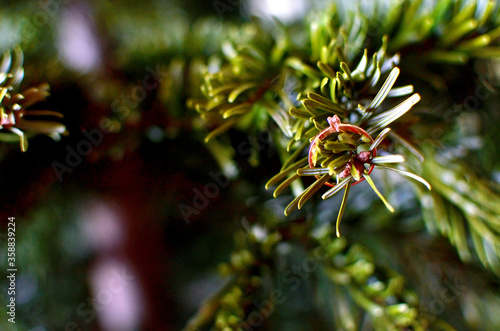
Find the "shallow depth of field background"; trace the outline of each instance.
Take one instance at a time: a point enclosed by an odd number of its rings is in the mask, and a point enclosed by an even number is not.
[[[3,1],[0,13],[0,51],[21,43],[25,54],[25,77],[21,90],[43,82],[51,84],[51,96],[35,109],[49,109],[61,112],[70,135],[57,142],[43,136],[30,139],[28,152],[22,154],[17,143],[0,143],[0,196],[2,235],[0,245],[0,265],[4,274],[6,263],[5,233],[7,217],[16,217],[17,308],[16,328],[6,321],[4,304],[7,282],[3,276],[0,282],[0,329],[41,331],[58,330],[179,330],[208,295],[224,284],[217,272],[217,264],[226,260],[234,244],[233,231],[241,226],[239,215],[257,213],[252,207],[272,194],[264,190],[264,184],[280,167],[278,158],[262,136],[261,159],[266,160],[266,166],[254,168],[245,153],[235,156],[241,174],[227,186],[217,186],[217,193],[187,221],[179,212],[179,203],[193,205],[196,190],[202,191],[222,171],[202,143],[202,134],[193,130],[192,118],[196,113],[184,107],[186,87],[161,84],[169,63],[192,57],[199,51],[207,55],[214,51],[209,43],[202,49],[197,48],[197,42],[184,44],[183,35],[193,20],[203,18],[219,22],[248,20],[249,15],[276,16],[286,23],[298,21],[312,4],[307,1],[221,0],[222,7],[215,6],[213,1],[73,1],[54,0],[50,1]],[[315,315],[306,299],[292,298],[275,317],[288,330],[306,329],[314,325]],[[101,138],[87,155],[70,157],[88,137],[83,129]],[[365,196],[359,191],[358,199],[351,202],[362,209],[376,199],[373,195]],[[498,156],[489,157],[479,161],[485,167],[498,167]],[[233,131],[230,136],[233,142],[242,143],[247,138]],[[68,166],[71,170],[56,174],[54,162]],[[213,35],[200,26],[198,38],[210,39]],[[417,211],[416,202],[401,195],[398,204],[409,203]],[[166,105],[177,98],[183,102],[170,110]],[[451,254],[452,247],[440,247],[440,254]],[[286,315],[288,304],[297,313],[292,316]],[[360,215],[346,215],[354,221]]]

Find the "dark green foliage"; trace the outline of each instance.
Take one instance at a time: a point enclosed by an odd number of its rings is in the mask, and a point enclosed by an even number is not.
[[[251,18],[245,22],[222,20],[214,9],[211,17],[192,18],[186,5],[160,2],[122,7],[108,1],[92,3],[105,40],[111,45],[105,66],[110,71],[101,77],[67,78],[67,70],[46,70],[54,82],[73,80],[86,95],[89,111],[86,125],[97,126],[107,135],[103,146],[90,157],[102,169],[137,155],[136,163],[161,162],[157,167],[132,167],[130,172],[147,194],[150,185],[155,187],[151,209],[163,213],[165,230],[185,253],[168,257],[173,266],[184,266],[186,256],[193,254],[205,264],[180,270],[172,291],[181,291],[197,278],[218,283],[213,294],[201,298],[197,312],[180,304],[178,324],[185,324],[185,330],[231,330],[268,329],[409,330],[498,329],[500,258],[500,190],[498,184],[498,88],[500,84],[500,5],[493,0],[395,1],[328,1],[313,8],[300,23],[286,24]],[[15,62],[6,61],[11,52],[5,52],[0,90],[2,118],[16,111],[12,107],[21,78],[21,51],[14,48]],[[55,138],[66,129],[61,123],[37,121],[31,128]],[[218,186],[215,196],[199,198],[212,183],[216,165],[230,180]],[[49,95],[46,85],[25,91],[24,96],[40,102]],[[229,234],[234,234],[233,252],[214,251],[227,249]],[[195,193],[203,207],[184,203]],[[26,43],[27,59],[34,57],[35,44]],[[151,87],[144,87],[144,70],[153,77]],[[20,243],[24,252],[30,244],[44,245],[35,240]],[[133,100],[139,88],[144,88],[144,98]],[[12,133],[2,133],[2,142],[12,141]],[[40,253],[43,265],[55,263]],[[60,116],[57,112],[45,111],[39,115]],[[27,62],[24,67],[42,75]],[[72,123],[77,132],[84,125]],[[213,241],[208,247],[195,245]],[[201,247],[193,252],[185,246]],[[21,131],[22,150],[26,143]],[[227,261],[219,264],[221,253]]]

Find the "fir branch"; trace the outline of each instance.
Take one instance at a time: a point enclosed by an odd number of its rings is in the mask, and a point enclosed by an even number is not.
[[[184,331],[196,330],[207,325],[212,325],[216,330],[233,329],[241,329],[247,324],[248,316],[252,312],[249,308],[249,303],[253,302],[256,294],[262,286],[264,275],[271,261],[270,257],[275,254],[276,245],[281,241],[282,237],[278,231],[265,228],[260,224],[250,225],[246,224],[246,229],[235,232],[235,249],[227,263],[221,263],[218,268],[219,273],[226,278],[225,285],[202,303],[198,311],[188,322]]]
[[[202,117],[209,119],[208,114],[217,114],[218,118],[212,116],[212,121],[222,122],[226,119],[234,119],[231,124],[223,125],[208,135],[206,139],[211,139],[239,123],[240,124],[245,122],[244,116],[250,116],[254,113],[262,110],[267,113],[269,117],[273,119],[284,132],[291,136],[291,118],[279,105],[280,99],[277,95],[286,98],[287,96],[278,92],[283,89],[285,73],[281,71],[283,57],[287,50],[286,36],[282,35],[275,37],[266,32],[256,23],[249,24],[241,28],[245,41],[237,40],[223,42],[222,51],[224,55],[224,60],[216,70],[207,66],[204,73],[204,83],[201,88],[204,95],[204,99],[188,99],[188,106],[198,111]],[[265,128],[265,123],[260,123],[259,128]]]
[[[49,88],[48,84],[43,84],[37,87],[30,88],[21,93],[16,93],[24,77],[23,61],[24,57],[20,47],[16,47],[13,54],[9,51],[5,51],[0,66],[0,129],[3,129],[18,136],[21,149],[24,153],[28,147],[27,134],[44,134],[49,136],[55,140],[59,140],[61,134],[66,134],[66,128],[63,124],[53,121],[34,119],[33,118],[45,117],[61,119],[63,115],[55,111],[43,110],[30,110],[26,109],[34,104],[44,100],[49,94]],[[12,141],[9,137],[5,137],[0,134],[0,139],[6,142]]]
[[[384,38],[382,48],[373,55],[369,65],[367,49],[357,65],[351,65],[342,61],[336,70],[330,64],[317,62],[318,71],[294,58],[293,68],[299,71],[312,81],[304,86],[317,86],[310,92],[302,94],[306,96],[301,101],[301,107],[291,107],[290,114],[296,117],[296,123],[300,123],[300,132],[295,134],[293,141],[310,142],[308,153],[308,163],[310,170],[303,168],[303,163],[284,168],[266,184],[266,188],[288,177],[275,191],[274,196],[279,194],[301,176],[314,176],[317,180],[293,200],[285,209],[285,216],[296,208],[301,208],[324,184],[333,188],[321,196],[325,199],[331,197],[349,184],[355,185],[367,178],[374,168],[380,165],[387,167],[405,161],[400,157],[387,155],[382,158],[377,157],[377,149],[388,135],[391,130],[387,127],[410,110],[420,99],[419,94],[414,94],[398,105],[386,111],[380,110],[389,98],[402,96],[406,93],[411,94],[413,90],[412,86],[394,87],[401,70],[395,66],[398,57],[389,57],[384,53],[389,39]],[[300,151],[296,149],[285,164],[289,165],[299,157]],[[375,187],[371,185],[390,211],[394,210]],[[416,175],[403,171],[401,173],[425,183],[429,187],[427,182]],[[346,195],[345,193],[337,223],[337,228],[345,206]],[[384,83],[374,91],[382,77],[386,77]],[[371,135],[383,129],[375,140]]]
[[[448,238],[451,244],[455,246],[461,259],[465,262],[472,262],[471,250],[474,250],[481,263],[494,272],[497,276],[500,275],[500,193],[494,190],[469,171],[456,160],[450,160],[441,156],[438,163],[434,158],[426,158],[422,168],[422,173],[428,180],[435,190],[427,193],[420,190],[419,196],[422,204],[424,218],[429,229],[435,229]]]
[[[369,316],[371,327],[376,330],[387,330],[407,328],[418,330],[424,330],[431,325],[419,312],[418,303],[415,299],[415,294],[408,289],[402,276],[390,270],[376,270],[374,257],[366,248],[358,244],[353,245],[347,248],[347,242],[342,238],[332,239],[327,235],[318,239],[318,245],[314,250],[314,256],[321,256],[326,255],[324,269],[321,269],[329,279],[337,287],[346,289],[347,297],[338,296],[336,304],[345,306],[344,313],[339,316],[341,324],[345,314],[355,314],[354,305],[367,312]],[[352,329],[357,329],[361,326],[352,325]],[[356,320],[351,320],[350,324],[356,324]]]
[[[389,49],[393,51],[399,50],[410,45],[423,44],[430,40],[435,44],[420,51],[423,60],[435,62],[444,62],[458,64],[466,63],[469,59],[478,57],[479,53],[497,39],[498,23],[496,19],[500,13],[500,8],[492,1],[486,1],[481,5],[479,0],[472,1],[436,1],[436,5],[432,6],[430,2],[418,1],[406,1],[393,7],[393,15],[401,15],[403,19],[398,29],[394,29],[390,32],[388,27],[384,27],[385,32],[393,36]],[[407,10],[408,6],[412,10]]]

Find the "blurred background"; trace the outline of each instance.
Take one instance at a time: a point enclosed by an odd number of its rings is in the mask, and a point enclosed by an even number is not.
[[[16,217],[17,310],[15,327],[7,322],[4,312],[8,286],[5,276],[1,280],[0,330],[113,330],[180,330],[197,310],[202,300],[221,287],[222,279],[216,270],[219,263],[226,261],[234,243],[234,232],[241,227],[241,215],[251,218],[267,210],[281,209],[268,205],[262,211],[254,207],[273,196],[263,186],[281,165],[265,136],[260,137],[260,159],[267,162],[265,167],[254,167],[245,152],[235,156],[235,161],[221,170],[221,160],[213,159],[219,145],[204,146],[202,123],[193,119],[195,112],[185,107],[187,97],[199,93],[195,77],[188,82],[187,62],[193,65],[221,51],[219,46],[230,24],[238,25],[254,14],[269,22],[275,16],[287,24],[300,26],[304,14],[313,6],[322,6],[322,1],[221,0],[105,1],[51,0],[27,1],[3,0],[0,15],[0,51],[6,51],[20,44],[23,50],[25,77],[20,90],[48,81],[52,95],[34,108],[62,112],[69,134],[57,142],[46,136],[31,137],[28,152],[22,153],[17,143],[0,143],[0,196],[1,216],[0,266],[6,266],[6,226],[8,217]],[[297,299],[288,303],[297,315],[275,314],[286,330],[308,329],[314,325],[316,317],[307,300]],[[394,195],[400,197],[398,205],[405,206],[405,225],[409,230],[416,225],[417,201],[407,195],[408,187],[402,185]],[[355,220],[377,197],[360,192],[352,204],[358,208],[345,217]],[[476,158],[477,165],[498,172],[497,148]],[[197,192],[207,192],[206,183],[214,183],[214,177],[222,181],[208,203],[197,199]],[[230,139],[234,147],[248,139],[240,133],[230,132]],[[384,211],[371,213],[372,225],[383,221]],[[449,245],[439,246],[439,254],[456,256]],[[493,74],[498,81],[499,68],[484,70]],[[492,142],[499,140],[496,133],[488,131]],[[180,205],[191,207],[181,214]],[[473,129],[468,121],[463,127]]]
[[[231,230],[234,221],[228,216],[240,209],[245,193],[232,198],[232,190],[254,189],[257,183],[242,182],[236,187],[225,190],[187,224],[179,213],[178,205],[182,202],[191,204],[194,188],[203,189],[203,185],[210,181],[209,171],[219,172],[218,166],[201,142],[202,134],[193,132],[191,118],[196,112],[184,108],[188,86],[183,86],[183,65],[195,55],[207,55],[214,52],[223,22],[239,21],[250,14],[239,1],[221,1],[221,6],[214,6],[213,1],[83,1],[50,0],[46,1],[2,1],[0,16],[0,48],[2,52],[20,44],[23,50],[25,77],[20,91],[47,81],[51,86],[51,97],[33,108],[54,110],[63,114],[69,135],[58,142],[44,136],[31,137],[28,152],[22,153],[17,143],[0,143],[2,241],[0,253],[1,266],[6,266],[6,225],[8,217],[16,217],[17,311],[15,326],[7,322],[4,303],[1,309],[0,330],[179,330],[199,306],[202,299],[220,285],[215,273],[218,262],[225,260],[233,242]],[[74,158],[71,167],[58,172],[56,163],[66,165],[68,155],[89,138],[83,134],[84,130],[95,133],[100,140],[88,155]],[[248,10],[269,13],[271,2],[250,2]],[[284,19],[299,19],[306,5],[301,4],[299,12],[287,10]],[[7,279],[2,276],[0,301],[7,302]]]

